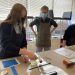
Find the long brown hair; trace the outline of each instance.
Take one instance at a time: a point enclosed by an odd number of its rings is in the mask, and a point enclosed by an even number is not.
[[[25,7],[21,4],[18,3],[14,5],[11,10],[8,16],[5,21],[6,22],[8,22],[12,24],[14,24],[18,21],[23,23],[21,24],[24,24],[24,22],[27,16],[27,11]],[[26,15],[23,19],[23,21],[21,15],[22,10],[25,10],[26,11]]]

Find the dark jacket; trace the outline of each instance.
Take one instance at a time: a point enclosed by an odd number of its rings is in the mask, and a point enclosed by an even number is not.
[[[14,27],[13,26],[15,25],[10,24],[6,22],[7,23],[1,23],[0,30],[1,28],[0,33],[0,58],[6,58],[19,56],[19,52],[20,48],[27,47],[26,35],[25,30],[23,27],[22,32],[21,34],[17,34],[15,31]]]
[[[66,40],[66,45],[68,46],[75,45],[75,24],[74,24],[70,26],[65,30],[65,33],[63,37],[63,40]]]

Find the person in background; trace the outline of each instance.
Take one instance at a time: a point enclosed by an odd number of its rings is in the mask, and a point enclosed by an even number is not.
[[[57,23],[52,19],[48,18],[48,12],[49,8],[47,6],[43,6],[42,8],[41,6],[41,10],[40,17],[39,18],[35,18],[35,20],[30,23],[30,26],[35,35],[36,39],[36,48],[37,46],[36,52],[41,52],[43,49],[45,51],[50,50],[51,46],[51,33],[56,29],[57,25]],[[37,27],[37,31],[36,33],[33,27],[35,24]],[[54,26],[54,27],[51,31],[51,27]]]
[[[21,55],[25,55],[29,57],[30,59],[35,60],[37,58],[35,54],[32,52],[28,50],[27,49],[26,33],[25,31],[24,24],[24,23],[27,16],[27,11],[25,7],[21,4],[18,3],[14,5],[11,10],[9,15],[8,15],[7,19],[2,22],[0,28],[1,26],[1,31],[0,36],[1,34],[0,43],[0,58],[5,59],[5,58],[16,57]]]
[[[66,46],[70,46],[75,45],[75,24],[72,24],[72,25],[68,27],[65,31],[65,33],[63,37],[63,47]]]

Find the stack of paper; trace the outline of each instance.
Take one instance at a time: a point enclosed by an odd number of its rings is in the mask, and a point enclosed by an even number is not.
[[[55,51],[55,52],[68,58],[74,58],[75,56],[75,51],[69,50],[71,49],[64,48],[60,48],[56,50]]]
[[[70,46],[66,47],[68,49],[75,51],[75,45]]]

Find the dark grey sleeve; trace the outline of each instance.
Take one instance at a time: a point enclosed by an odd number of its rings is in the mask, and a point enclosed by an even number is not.
[[[58,25],[53,19],[50,19],[50,25],[53,25],[55,27],[59,26]]]
[[[36,19],[30,23],[29,26],[32,27],[35,25],[37,25],[37,19]]]
[[[69,37],[70,31],[70,27],[68,27],[65,31],[63,38],[63,40],[68,40],[66,39],[71,38]]]

